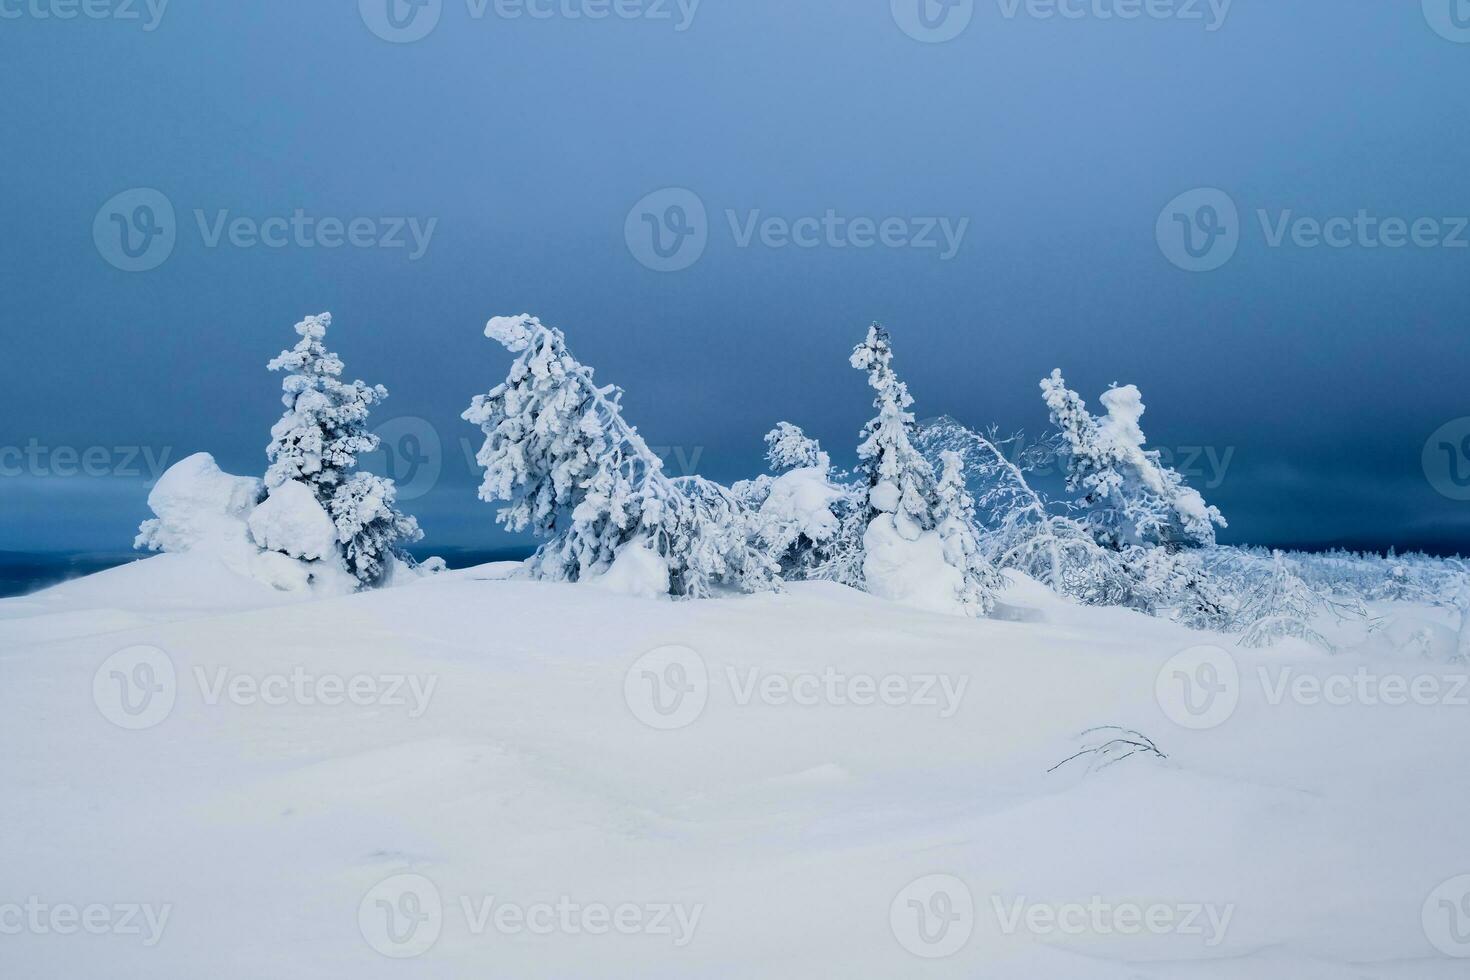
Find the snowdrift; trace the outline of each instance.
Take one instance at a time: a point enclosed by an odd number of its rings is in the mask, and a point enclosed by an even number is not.
[[[1002,600],[1044,611],[1045,623],[930,614],[830,584],[796,584],[785,592],[689,603],[628,597],[592,587],[500,580],[504,567],[438,576],[395,588],[306,602],[198,554],[165,555],[0,605],[1,859],[5,903],[168,907],[161,933],[25,931],[0,936],[0,972],[7,976],[193,977],[646,976],[1156,978],[1463,977],[1442,912],[1470,858],[1463,752],[1467,708],[1450,694],[1464,667],[1288,647],[1257,651],[1132,612],[1045,601],[1035,584],[1018,580]],[[1216,643],[1240,678],[1232,712],[1212,727],[1186,727],[1167,689],[1184,649]],[[1436,703],[1304,698],[1301,677],[1329,692],[1360,671],[1427,678],[1441,685]],[[1079,747],[1077,733],[1105,724],[1144,732],[1168,758],[1140,755],[1103,768],[1085,757],[1048,772]],[[1440,610],[1382,603],[1377,613],[1452,627]]]

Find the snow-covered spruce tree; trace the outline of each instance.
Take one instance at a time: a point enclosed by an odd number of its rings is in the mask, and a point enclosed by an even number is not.
[[[269,370],[289,372],[282,382],[285,413],[272,429],[272,441],[266,450],[270,464],[265,477],[266,491],[273,492],[289,481],[307,485],[336,528],[340,555],[346,567],[363,586],[383,583],[393,558],[413,564],[403,546],[423,538],[417,521],[395,509],[396,488],[391,480],[370,474],[354,473],[359,453],[375,451],[380,441],[366,425],[371,408],[388,396],[383,385],[370,386],[361,381],[342,382],[343,365],[339,357],[325,348],[324,337],[332,322],[329,312],[306,318],[294,327],[301,341],[268,363]]]
[[[930,465],[912,443],[914,416],[908,410],[914,402],[906,387],[892,369],[892,349],[887,331],[877,323],[870,327],[866,340],[855,348],[849,361],[853,367],[867,372],[869,385],[877,393],[873,404],[878,413],[863,430],[864,439],[858,450],[860,461],[857,471],[867,485],[866,515],[869,522],[883,515],[891,515],[899,535],[908,540],[917,540],[922,533],[934,528],[934,474]]]
[[[1215,543],[1215,526],[1226,526],[1218,509],[1206,504],[1199,493],[1186,485],[1181,475],[1163,464],[1159,452],[1144,450],[1145,437],[1138,424],[1144,409],[1138,389],[1132,385],[1112,388],[1101,396],[1108,415],[1097,419],[1087,411],[1084,401],[1067,386],[1058,369],[1040,383],[1044,398],[1060,435],[1070,491],[1081,493],[1087,523],[1099,542],[1117,550],[1129,545],[1170,548],[1209,547]]]
[[[579,581],[606,574],[630,547],[629,562],[644,562],[638,555],[653,554],[666,571],[666,591],[677,596],[707,596],[718,586],[753,591],[775,587],[776,580],[765,557],[749,542],[743,505],[728,491],[702,480],[685,481],[683,487],[663,474],[661,461],[621,415],[619,388],[596,385],[592,371],[569,353],[562,332],[526,315],[490,319],[485,334],[517,355],[504,382],[474,400],[462,417],[481,428],[486,438],[476,458],[485,471],[479,495],[485,502],[506,502],[496,519],[512,531],[528,530],[549,539],[527,564],[531,575],[555,581]]]
[[[973,615],[984,615],[991,602],[977,596],[985,587],[974,577],[963,549],[949,548],[939,532],[941,509],[933,468],[912,442],[915,432],[909,392],[892,368],[892,351],[887,332],[877,324],[870,327],[866,340],[855,348],[849,363],[867,372],[869,385],[874,389],[877,414],[863,429],[864,440],[858,448],[861,502],[858,519],[847,525],[854,532],[861,527],[861,586],[868,592],[891,600]],[[850,554],[853,546],[845,545],[837,551]]]
[[[966,485],[963,459],[957,452],[947,451],[942,454],[942,472],[936,487],[937,504],[935,510],[937,530],[943,543],[946,562],[963,572],[963,582],[958,591],[959,600],[976,615],[987,615],[995,606],[995,592],[1002,584],[1000,576],[981,551],[975,520],[975,503]]]

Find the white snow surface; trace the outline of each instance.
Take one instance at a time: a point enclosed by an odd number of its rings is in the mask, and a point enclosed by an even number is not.
[[[1467,967],[1431,946],[1420,918],[1435,887],[1470,870],[1465,706],[1272,704],[1258,682],[1243,683],[1239,709],[1220,727],[1194,732],[1171,723],[1155,697],[1155,681],[1173,654],[1203,642],[1228,648],[1248,680],[1262,667],[1320,679],[1365,668],[1451,678],[1466,668],[1314,652],[1305,646],[1252,651],[1139,614],[1049,600],[1025,579],[1001,597],[1007,604],[1040,607],[1041,623],[940,616],[828,584],[793,584],[785,592],[694,602],[650,602],[585,587],[500,579],[501,568],[442,575],[379,591],[309,601],[276,591],[199,554],[164,555],[0,604],[0,904],[150,904],[172,909],[156,946],[133,934],[0,933],[0,976],[20,978],[758,977],[1237,978],[1463,978]],[[1000,923],[1016,904],[1094,902],[1210,904],[1233,911],[1218,944],[1190,935],[1005,932]],[[699,907],[698,927],[683,947],[671,935],[474,930],[475,913],[491,895],[497,903]],[[974,898],[973,934],[946,959],[917,958],[895,938],[889,912],[910,882],[937,873],[960,879]],[[174,708],[152,728],[126,731],[103,716],[93,685],[111,655],[143,644],[166,652],[177,680]],[[438,940],[417,959],[387,959],[368,943],[358,921],[381,881],[421,874],[443,899]],[[963,696],[937,705],[767,702],[759,693],[763,680],[827,674],[849,678],[940,677]],[[631,706],[645,653],[671,645],[692,650],[709,678],[703,711],[684,728],[651,728]],[[219,679],[287,677],[299,669],[316,678],[409,678],[433,696],[417,702],[405,682],[399,704],[265,703],[231,695]],[[1112,723],[1141,730],[1170,758],[1134,758],[1092,774],[1076,762],[1050,774],[1084,729]],[[1454,613],[1379,603],[1376,614],[1454,628]]]

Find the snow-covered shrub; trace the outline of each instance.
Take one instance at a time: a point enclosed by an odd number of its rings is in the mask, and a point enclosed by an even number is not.
[[[1247,647],[1273,646],[1282,637],[1292,637],[1310,642],[1330,651],[1333,647],[1313,626],[1313,621],[1325,608],[1321,597],[1296,575],[1291,564],[1280,551],[1273,553],[1268,569],[1249,576],[1243,575],[1238,578],[1244,585],[1239,611],[1239,623],[1244,632],[1238,644]]]
[[[764,553],[778,566],[783,580],[809,579],[830,560],[844,525],[843,516],[856,504],[852,488],[837,483],[828,456],[816,441],[805,436],[798,427],[783,421],[764,438],[769,449],[767,457],[775,476],[765,474],[733,485],[732,492],[749,512],[753,536]]]
[[[339,554],[346,567],[364,586],[382,584],[395,560],[414,564],[403,547],[424,537],[415,519],[395,510],[396,489],[390,479],[354,472],[359,453],[376,451],[380,440],[367,428],[370,409],[388,396],[384,386],[342,381],[343,362],[322,342],[331,323],[330,313],[305,318],[294,327],[301,341],[269,362],[268,369],[288,371],[282,385],[285,413],[272,429],[272,441],[267,450],[270,463],[264,482],[272,492],[287,482],[298,482],[309,488],[336,528]],[[269,549],[289,554],[301,552],[306,545],[275,535]]]
[[[993,568],[1018,570],[1068,597],[1087,604],[1141,606],[1132,572],[1121,554],[1099,546],[1087,528],[1069,516],[1069,504],[1053,502],[1032,486],[1026,474],[1049,463],[1056,453],[1049,444],[1037,444],[1021,449],[1021,436],[1001,440],[994,431],[979,433],[948,417],[927,421],[920,429],[915,442],[929,458],[941,463],[945,452],[957,452],[964,461],[969,485],[977,492],[981,550]]]
[[[716,586],[749,590],[774,587],[765,557],[750,543],[743,503],[728,491],[703,481],[688,482],[683,489],[662,473],[662,463],[621,415],[619,388],[595,384],[592,369],[580,364],[568,351],[563,333],[528,315],[491,318],[484,333],[517,355],[504,382],[474,400],[462,417],[480,427],[486,438],[476,457],[485,472],[478,495],[487,502],[505,502],[496,519],[512,531],[526,530],[550,539],[526,565],[531,575],[555,581],[582,581],[607,573],[627,545],[651,550],[668,565],[671,594],[703,597]]]
[[[1095,419],[1075,392],[1067,388],[1059,369],[1041,383],[1044,398],[1062,439],[1062,454],[1067,466],[1068,489],[1082,494],[1086,522],[1099,542],[1114,549],[1126,546],[1207,547],[1215,544],[1215,526],[1226,526],[1219,510],[1206,504],[1199,493],[1186,485],[1181,475],[1163,464],[1159,452],[1144,450],[1145,437],[1138,423],[1145,409],[1136,386],[1113,387],[1100,398],[1108,415]]]

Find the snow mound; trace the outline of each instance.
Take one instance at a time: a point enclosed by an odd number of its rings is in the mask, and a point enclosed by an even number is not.
[[[253,540],[264,549],[283,553],[293,558],[311,561],[335,556],[338,537],[333,522],[307,485],[294,481],[287,481],[271,491],[269,497],[249,514],[248,525]]]
[[[611,566],[603,573],[589,580],[589,585],[618,594],[644,598],[667,598],[670,588],[670,574],[666,561],[653,550],[637,542],[630,542],[619,549]]]
[[[881,598],[926,610],[957,615],[968,615],[958,597],[964,586],[963,572],[946,561],[943,539],[937,531],[924,532],[914,541],[901,536],[892,515],[882,515],[870,524],[864,535],[865,558],[863,567],[867,591]]]
[[[356,583],[335,558],[335,528],[305,486],[291,482],[278,487],[264,504],[257,506],[264,488],[260,480],[224,474],[209,453],[199,453],[180,461],[164,473],[148,498],[156,517],[143,523],[134,546],[180,555],[191,555],[222,565],[232,576],[246,578],[280,591],[320,596],[342,595],[355,590]],[[299,529],[309,529],[316,539],[293,555],[261,550],[286,542]],[[329,556],[330,560],[302,561],[313,553]]]
[[[233,550],[245,546],[245,518],[260,498],[263,488],[261,480],[224,474],[209,453],[196,453],[175,464],[166,471],[149,494],[148,503],[157,518],[142,525],[137,544],[141,547],[172,552],[186,552],[198,549]]]

